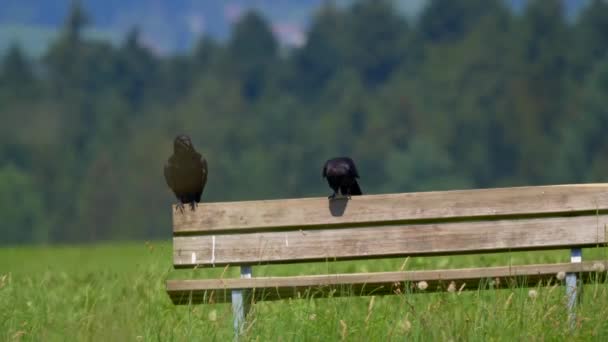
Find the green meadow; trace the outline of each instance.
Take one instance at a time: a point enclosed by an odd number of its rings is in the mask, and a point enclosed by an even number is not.
[[[52,247],[0,248],[0,341],[227,341],[233,338],[231,307],[227,304],[173,306],[165,292],[164,285],[165,279],[220,276],[236,276],[239,269],[172,270],[171,244],[167,242],[145,242]],[[577,310],[575,328],[570,330],[565,307],[565,287],[560,283],[534,288],[515,288],[422,294],[407,294],[388,296],[288,300],[258,303],[252,307],[242,340],[263,341],[404,341],[513,341],[566,340],[608,341],[608,283],[596,282],[584,286]],[[352,272],[484,266],[569,261],[568,250],[545,252],[520,252],[481,255],[316,263],[297,265],[263,266],[253,267],[254,275],[292,275],[331,272]],[[608,253],[606,248],[584,249],[584,260],[605,259]]]

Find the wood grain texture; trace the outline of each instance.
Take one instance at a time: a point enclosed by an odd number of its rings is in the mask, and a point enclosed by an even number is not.
[[[564,248],[576,246],[593,246],[607,242],[605,228],[608,223],[608,215],[586,216],[546,217],[509,220],[457,222],[346,228],[340,229],[320,229],[242,234],[229,234],[206,236],[179,236],[174,238],[174,267],[181,267],[234,265],[343,259],[365,259],[375,257],[404,256],[488,252],[510,250]]]
[[[291,228],[296,229],[311,227],[362,225],[370,226],[389,222],[394,223],[411,223],[417,221],[444,221],[465,218],[563,214],[585,211],[608,210],[608,184],[583,184],[449,191],[356,196],[349,200],[339,200],[329,201],[326,197],[314,198],[214,203],[200,203],[196,211],[187,210],[183,213],[173,210],[173,228],[176,235],[196,232],[215,233],[230,231],[255,231]]]
[[[555,277],[558,272],[575,272],[582,276],[581,281],[603,280],[607,271],[598,271],[597,265],[601,265],[604,270],[608,269],[608,261],[589,261],[580,263],[542,264],[480,268],[437,270],[341,274],[286,277],[272,277],[190,280],[170,280],[166,282],[166,289],[174,304],[218,303],[231,301],[230,290],[249,288],[253,290],[254,301],[285,299],[289,298],[314,298],[332,296],[355,296],[396,294],[441,291],[448,291],[453,281],[452,289],[475,290],[491,286],[495,288],[509,288],[517,286],[536,286],[541,280],[545,285],[550,281],[554,283],[563,283]],[[417,286],[423,280],[429,285],[423,292]]]

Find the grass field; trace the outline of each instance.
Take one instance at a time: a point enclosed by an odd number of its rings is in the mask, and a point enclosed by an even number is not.
[[[227,341],[232,339],[232,319],[230,306],[225,304],[174,307],[164,291],[164,281],[169,278],[217,276],[223,269],[187,271],[173,271],[171,261],[171,244],[164,242],[123,243],[68,247],[36,247],[0,248],[0,341]],[[374,297],[333,298],[314,300],[290,300],[256,304],[252,309],[244,340],[265,341],[331,341],[335,340],[364,341],[409,340],[429,341],[546,340],[608,340],[608,283],[586,284],[577,313],[576,329],[571,332],[568,327],[563,286],[536,287],[531,295],[528,288]],[[508,253],[476,256],[413,258],[407,260],[406,269],[444,268],[568,261],[568,251]],[[254,275],[292,275],[309,273],[399,270],[404,263],[404,259],[254,267]],[[584,259],[604,259],[608,252],[603,248],[584,250]],[[228,270],[234,276],[238,270]]]

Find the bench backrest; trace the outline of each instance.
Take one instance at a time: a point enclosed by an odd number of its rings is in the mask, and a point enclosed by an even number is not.
[[[608,221],[608,184],[583,184],[414,193],[356,196],[349,200],[339,199],[315,198],[215,203],[200,203],[196,211],[173,212],[174,252],[174,267],[179,268],[201,266],[242,265],[348,259],[363,259],[380,257],[472,253],[514,250],[547,249],[593,246],[607,243],[606,225]]]

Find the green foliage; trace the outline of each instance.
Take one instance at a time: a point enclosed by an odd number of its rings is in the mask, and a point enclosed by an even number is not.
[[[392,183],[391,188],[386,190],[389,192],[406,192],[440,190],[447,190],[455,188],[471,188],[471,180],[466,176],[458,175],[458,171],[454,162],[446,151],[437,146],[434,142],[425,140],[425,138],[415,138],[410,143],[407,149],[403,151],[395,149],[389,152],[386,159],[386,170],[387,178],[400,180]]]
[[[81,39],[82,30],[89,22],[89,17],[85,12],[79,0],[72,0],[68,16],[66,20],[64,30],[65,38],[71,41],[76,41]]]
[[[409,34],[405,20],[396,14],[389,1],[385,0],[376,1],[364,0],[354,4],[347,15],[346,20],[347,45],[344,50],[348,56],[346,62],[355,70],[359,71],[363,80],[369,85],[376,85],[385,82],[404,59],[408,52],[406,46]]]
[[[36,99],[39,94],[39,88],[36,82],[35,76],[31,68],[30,62],[23,53],[22,49],[18,44],[13,43],[0,63],[0,112],[5,107],[18,106],[22,103],[25,103]]]
[[[233,34],[228,44],[227,52],[229,57],[230,63],[228,67],[235,70],[237,77],[242,81],[242,94],[248,99],[256,99],[264,88],[266,80],[271,72],[271,68],[277,61],[277,43],[267,22],[256,12],[250,11],[244,15],[235,25]]]
[[[425,42],[434,43],[446,43],[459,40],[465,37],[468,33],[479,29],[478,23],[479,19],[491,12],[499,9],[504,6],[497,0],[461,0],[457,1],[443,0],[431,0],[427,7],[423,12],[420,19],[420,33],[423,37]]]
[[[608,140],[606,140],[606,132],[608,128],[608,109],[605,98],[608,91],[608,64],[605,60],[595,65],[583,86],[584,91],[580,109],[580,119],[577,125],[568,125],[563,127],[561,133],[561,142],[554,162],[558,181],[565,179],[576,179],[582,181],[607,181],[604,170],[608,165]],[[582,154],[581,151],[588,151]]]
[[[0,215],[2,218],[2,233],[6,242],[14,244],[29,242],[43,242],[48,241],[48,226],[44,217],[45,209],[41,196],[41,192],[30,175],[10,164],[0,168]]]
[[[32,82],[34,77],[26,59],[19,45],[13,44],[9,49],[4,58],[0,71],[0,75],[2,75],[2,82],[8,87],[22,87],[26,84]]]
[[[579,21],[575,28],[576,40],[574,43],[576,48],[573,52],[573,63],[576,67],[574,77],[579,79],[586,76],[595,63],[605,57],[608,50],[608,37],[604,34],[608,29],[608,3],[601,0],[592,0],[590,5],[581,13]]]
[[[358,163],[363,191],[369,193],[541,184],[605,180],[608,150],[604,137],[608,123],[605,55],[608,47],[604,32],[606,3],[594,0],[575,22],[566,22],[560,0],[530,1],[522,15],[515,15],[500,1],[461,0],[455,1],[433,0],[415,22],[398,14],[392,1],[359,0],[346,7],[325,2],[313,19],[304,46],[292,49],[280,47],[267,20],[255,12],[247,12],[235,23],[229,40],[222,42],[203,36],[189,55],[158,55],[141,40],[135,27],[120,44],[113,45],[87,36],[88,17],[80,2],[74,1],[60,33],[41,59],[29,60],[15,44],[0,60],[0,168],[5,173],[3,186],[17,189],[13,182],[28,184],[22,195],[38,203],[10,214],[25,226],[0,234],[0,243],[81,241],[169,237],[169,204],[174,200],[162,177],[162,166],[171,152],[171,141],[176,134],[188,133],[209,162],[210,174],[203,201],[220,201],[326,195],[328,189],[321,177],[321,164],[333,156],[350,155]]]

